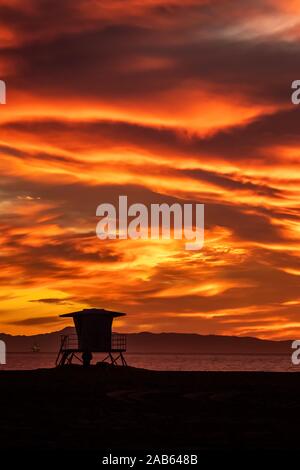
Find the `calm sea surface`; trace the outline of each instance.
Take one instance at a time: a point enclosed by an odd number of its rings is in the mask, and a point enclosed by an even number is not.
[[[127,353],[125,357],[129,366],[157,370],[190,371],[255,371],[300,372],[300,366],[293,366],[291,362],[291,357],[287,355],[229,355],[225,354],[215,355],[191,354],[131,354]],[[25,370],[41,368],[50,368],[54,367],[56,357],[56,353],[39,353],[9,353],[7,356],[7,365],[0,365],[0,370]],[[101,356],[95,355],[94,362],[101,360]]]

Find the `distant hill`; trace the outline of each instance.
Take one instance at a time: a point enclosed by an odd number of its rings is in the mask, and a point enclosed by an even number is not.
[[[165,333],[155,334],[145,333],[132,334],[128,335],[128,352],[150,352],[179,353],[207,353],[211,354],[216,353],[248,354],[251,353],[285,353],[290,354],[291,350],[291,341],[271,341],[250,337],[243,337],[212,335],[186,334],[180,333]]]
[[[60,335],[69,334],[75,333],[75,328],[69,327],[57,332],[55,332],[37,335],[28,336],[22,335],[16,335],[16,336],[0,333],[0,340],[5,341],[8,353],[11,352],[30,352],[34,344],[38,344],[42,352],[57,352],[60,342]]]
[[[212,335],[187,334],[179,333],[153,333],[143,332],[141,333],[132,333],[127,335],[127,351],[130,353],[201,353],[216,354],[220,353],[235,354],[278,354],[280,353],[291,354],[291,341],[275,341],[263,340],[252,337],[243,337]],[[69,327],[60,331],[32,336],[15,336],[4,334],[0,334],[0,339],[6,342],[8,352],[26,352],[31,351],[33,344],[39,344],[41,352],[57,352],[60,340],[60,335],[75,333],[74,328]]]

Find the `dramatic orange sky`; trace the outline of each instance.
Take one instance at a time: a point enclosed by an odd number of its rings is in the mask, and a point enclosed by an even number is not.
[[[300,337],[300,157],[299,107],[291,105],[291,81],[300,78],[300,1],[266,0],[106,0],[0,0],[0,78],[7,82],[7,105],[0,106],[0,241],[0,331],[16,334],[29,334],[57,330],[71,323],[56,316],[81,308],[93,306],[124,311],[130,314],[118,323],[118,331],[169,331],[245,335],[274,338]],[[185,251],[183,241],[120,240],[100,241],[95,234],[97,205],[103,202],[116,202],[119,194],[127,194],[130,202],[205,202],[205,247],[199,251]]]

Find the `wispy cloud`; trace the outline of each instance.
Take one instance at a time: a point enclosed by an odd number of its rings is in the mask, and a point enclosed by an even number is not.
[[[102,2],[97,0],[32,0],[28,2],[0,0],[0,68],[8,85],[8,104],[0,109],[0,234],[1,250],[0,294],[1,322],[9,332],[40,332],[57,327],[58,315],[73,308],[96,306],[125,310],[130,314],[120,325],[120,330],[137,330],[145,324],[154,331],[193,331],[207,333],[253,334],[264,337],[289,337],[298,334],[300,256],[299,251],[299,109],[290,105],[290,82],[297,78],[299,58],[299,36],[298,3],[278,0],[239,2],[228,0],[159,0]],[[202,252],[187,253],[179,241],[145,241],[124,240],[101,242],[95,237],[96,207],[102,202],[116,203],[119,194],[128,194],[129,203],[202,202],[206,204],[206,242]]]

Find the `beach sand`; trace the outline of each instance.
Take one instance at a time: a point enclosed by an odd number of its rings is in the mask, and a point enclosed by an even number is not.
[[[0,371],[0,383],[1,449],[49,450],[54,449],[98,450],[106,448],[113,449],[189,448],[206,449],[294,449],[299,447],[298,431],[300,422],[300,373],[215,372],[157,372],[131,368],[93,366],[87,369],[77,366],[68,366],[60,369],[43,369],[31,371]]]

